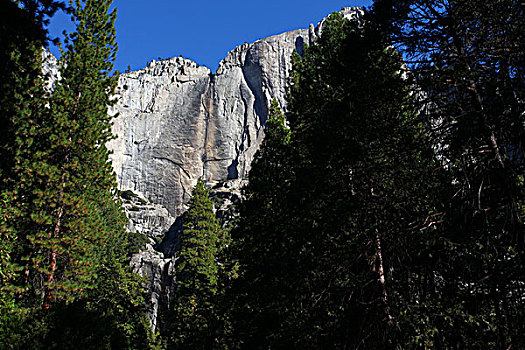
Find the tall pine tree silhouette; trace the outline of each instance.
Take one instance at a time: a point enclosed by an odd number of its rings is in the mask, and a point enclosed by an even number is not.
[[[234,342],[253,348],[396,348],[403,320],[398,316],[407,301],[417,299],[407,287],[424,267],[419,258],[428,252],[429,239],[436,230],[432,218],[440,219],[435,199],[440,184],[435,172],[435,159],[424,125],[419,122],[417,109],[406,107],[414,97],[409,80],[401,74],[403,62],[399,54],[383,40],[383,36],[372,22],[351,22],[335,12],[325,23],[321,36],[312,46],[304,49],[303,57],[294,56],[294,68],[291,73],[286,116],[290,123],[290,132],[279,125],[261,147],[261,158],[255,162],[250,177],[249,195],[241,207],[239,223],[234,238],[240,241],[240,277],[232,286],[234,304],[231,311],[240,319],[234,323]],[[271,140],[272,135],[289,135],[290,141],[287,136]]]
[[[468,0],[456,1],[428,0],[376,0],[374,6],[378,20],[389,35],[390,42],[402,51],[408,66],[417,78],[417,83],[426,94],[424,99],[419,100],[419,108],[432,106],[428,109],[432,135],[440,146],[441,159],[453,189],[443,200],[449,206],[444,224],[446,228],[446,244],[434,253],[435,260],[442,262],[432,268],[447,288],[442,291],[440,308],[432,311],[427,324],[438,330],[430,340],[444,347],[483,348],[511,348],[524,346],[524,294],[522,286],[525,282],[525,225],[524,221],[525,133],[525,13],[523,3],[511,0],[491,1]]]

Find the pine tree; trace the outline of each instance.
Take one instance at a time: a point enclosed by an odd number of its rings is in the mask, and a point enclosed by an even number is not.
[[[193,191],[188,210],[185,214],[183,221],[183,230],[181,236],[181,249],[178,254],[175,270],[176,287],[174,293],[174,300],[172,324],[173,330],[170,335],[169,343],[178,348],[212,348],[215,341],[219,316],[216,311],[216,300],[221,287],[221,279],[229,272],[224,270],[227,265],[219,260],[221,253],[230,242],[228,231],[221,227],[219,220],[215,216],[213,203],[210,197],[209,190],[200,178]]]
[[[0,127],[2,131],[0,135],[0,174],[3,180],[0,188],[5,189],[5,180],[10,174],[12,166],[14,141],[13,136],[13,129],[14,115],[18,113],[16,107],[22,108],[22,95],[27,94],[24,99],[28,100],[30,95],[30,89],[39,75],[37,54],[44,41],[43,30],[29,13],[21,9],[13,1],[4,1],[0,6],[2,17],[0,44],[2,49],[0,55],[0,61],[3,62],[0,74],[1,87],[0,92]]]
[[[523,291],[517,286],[523,283],[525,268],[525,227],[523,221],[524,169],[523,156],[525,79],[523,74],[525,21],[523,5],[516,1],[508,0],[486,2],[474,0],[452,1],[424,0],[418,1],[375,1],[375,11],[390,34],[391,42],[399,47],[426,94],[426,99],[418,102],[430,107],[432,132],[436,142],[442,145],[440,154],[454,190],[443,200],[449,203],[446,220],[446,248],[438,252],[441,263],[434,271],[447,287],[441,296],[442,304],[432,313],[442,317],[429,318],[434,327],[440,329],[434,341],[442,347],[451,346],[501,348],[523,346]]]
[[[49,17],[53,16],[56,10],[64,7],[61,2],[53,1],[33,2],[31,7],[28,1],[3,1],[0,5],[0,60],[2,64],[0,68],[0,212],[0,312],[0,347],[11,329],[19,325],[17,318],[22,311],[16,303],[14,293],[18,291],[14,282],[21,271],[16,258],[20,252],[17,232],[12,227],[17,201],[10,191],[16,183],[14,173],[16,141],[16,127],[34,111],[44,108],[46,93],[42,86],[41,68],[43,47],[46,46],[47,34],[44,26]]]
[[[116,51],[114,24],[116,13],[107,14],[111,2],[89,1],[82,3],[77,0],[74,15],[77,21],[77,32],[70,35],[67,50],[61,59],[61,79],[51,97],[40,101],[40,106],[31,105],[15,125],[16,135],[14,175],[14,185],[9,194],[15,203],[10,224],[11,229],[18,235],[20,264],[24,270],[18,284],[26,290],[25,297],[32,296],[48,309],[54,301],[74,299],[95,285],[96,271],[103,260],[98,247],[102,246],[114,235],[123,234],[124,217],[114,197],[115,181],[105,144],[111,138],[110,125],[107,109],[112,102],[109,95],[116,85],[116,77],[109,76]],[[118,219],[109,219],[108,215]]]
[[[320,330],[315,340],[326,346],[354,347],[361,343],[369,347],[394,347],[400,323],[396,316],[404,300],[410,300],[410,293],[401,287],[416,277],[419,266],[413,264],[411,248],[423,249],[423,256],[427,251],[426,244],[434,227],[429,227],[422,236],[413,225],[421,225],[433,216],[439,222],[439,204],[434,202],[440,182],[434,171],[435,159],[423,126],[418,119],[418,110],[408,103],[414,98],[411,83],[401,72],[403,63],[399,54],[390,49],[373,22],[353,25],[334,13],[317,44],[310,48],[294,71],[288,115],[292,128],[292,140],[301,148],[296,175],[298,187],[293,191],[304,213],[297,229],[301,233],[303,266],[310,266],[311,271],[303,288],[310,290],[316,302],[311,304],[305,296],[304,307],[296,312],[305,315],[303,333],[313,321]],[[316,94],[322,96],[321,101],[313,98]]]
[[[244,347],[253,348],[265,343],[280,327],[277,319],[268,317],[267,310],[272,308],[275,290],[287,287],[279,282],[287,261],[286,246],[283,242],[282,231],[278,224],[282,222],[278,218],[286,212],[285,194],[288,190],[293,178],[292,168],[290,162],[291,150],[290,145],[290,131],[276,99],[273,99],[266,122],[265,137],[252,162],[248,184],[243,190],[244,199],[238,210],[239,217],[232,231],[233,244],[230,254],[238,261],[241,276],[228,285],[225,301],[227,302],[226,312],[230,315],[234,334],[228,339],[229,345],[237,344],[241,340]]]
[[[42,47],[47,39],[43,29],[46,19],[57,7],[54,1],[27,1],[12,7],[33,22],[37,36],[21,31],[13,37],[27,37],[27,41],[13,39],[13,48],[9,47],[13,63],[5,71],[14,92],[12,101],[5,97],[6,120],[14,137],[5,137],[6,151],[12,154],[12,163],[2,167],[3,172],[0,231],[2,242],[0,246],[0,305],[2,309],[0,347],[13,348],[120,348],[139,349],[154,348],[158,345],[152,334],[145,312],[141,280],[130,270],[127,260],[128,237],[124,230],[126,219],[116,196],[116,180],[108,159],[107,141],[112,138],[107,107],[114,103],[112,96],[118,78],[111,72],[116,51],[114,22],[117,12],[108,13],[112,1],[74,1],[71,14],[77,25],[77,31],[69,35],[60,63],[61,78],[52,93],[45,87],[46,81],[41,75]],[[26,58],[20,52],[31,53]]]
[[[305,49],[303,57],[295,56],[289,87],[287,118],[291,129],[289,145],[276,148],[285,150],[280,158],[273,158],[275,150],[261,146],[262,155],[249,175],[253,192],[242,206],[236,238],[241,240],[241,277],[235,282],[245,298],[239,298],[233,309],[245,315],[234,332],[236,342],[252,348],[391,348],[400,343],[405,321],[398,314],[422,295],[412,296],[411,282],[418,281],[418,273],[425,268],[421,261],[412,257],[411,251],[418,249],[422,261],[433,245],[430,238],[435,231],[434,221],[440,221],[439,205],[433,201],[441,183],[434,172],[435,158],[424,125],[418,120],[418,109],[406,108],[414,98],[410,81],[401,74],[402,57],[389,47],[373,23],[351,23],[338,14],[332,14],[315,44]],[[244,205],[253,209],[242,213]],[[266,165],[265,173],[256,167]],[[273,174],[261,178],[259,174]]]

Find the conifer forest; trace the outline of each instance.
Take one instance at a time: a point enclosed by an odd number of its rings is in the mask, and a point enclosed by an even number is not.
[[[265,122],[265,137],[253,160],[241,200],[228,208],[227,222],[216,215],[219,211],[206,178],[198,179],[182,219],[169,308],[163,311],[164,326],[153,331],[146,311],[145,278],[132,271],[129,258],[143,248],[144,238],[126,229],[127,220],[107,144],[114,138],[110,113],[119,76],[113,69],[117,53],[115,22],[117,14],[110,0],[0,0],[0,335],[0,349],[489,349],[510,350],[525,349],[525,2],[518,0],[377,0],[356,19],[348,19],[336,11],[328,17],[319,38],[292,56],[284,107],[274,99]],[[52,40],[46,26],[59,10],[70,14],[76,26],[66,37],[58,63],[59,77],[51,86],[43,71],[44,55]]]

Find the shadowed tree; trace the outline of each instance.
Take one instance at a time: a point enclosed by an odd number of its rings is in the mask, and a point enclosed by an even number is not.
[[[417,102],[433,107],[429,110],[434,141],[441,144],[440,155],[454,189],[445,200],[449,206],[445,222],[447,245],[439,254],[440,265],[434,272],[446,287],[443,291],[443,309],[434,311],[429,323],[436,328],[435,346],[446,348],[451,346],[501,348],[523,346],[523,290],[521,286],[525,278],[525,235],[523,198],[524,187],[525,87],[523,64],[525,60],[525,12],[522,2],[510,0],[485,1],[469,0],[454,1],[442,0],[422,0],[394,1],[377,0],[373,6],[378,19],[389,36],[390,41],[401,50],[420,87],[426,92],[426,98]]]
[[[200,178],[193,191],[188,210],[185,214],[183,221],[183,230],[181,236],[181,249],[178,253],[175,271],[176,287],[174,293],[173,315],[171,319],[171,328],[168,344],[177,348],[202,349],[213,348],[216,340],[221,315],[217,314],[217,299],[221,292],[222,279],[230,273],[224,269],[230,266],[221,259],[223,250],[230,244],[229,231],[223,228],[215,215],[213,202],[210,198],[209,190]]]

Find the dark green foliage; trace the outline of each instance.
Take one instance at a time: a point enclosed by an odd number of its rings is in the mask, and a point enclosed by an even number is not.
[[[286,288],[288,284],[282,284],[281,274],[286,273],[285,267],[287,262],[287,242],[283,241],[280,224],[284,222],[285,208],[285,196],[290,186],[293,176],[290,160],[290,131],[285,125],[285,120],[279,107],[278,102],[274,99],[270,108],[269,116],[266,122],[266,134],[260,149],[255,156],[251,167],[249,183],[243,190],[245,198],[239,209],[239,219],[232,233],[233,245],[231,254],[238,260],[242,276],[230,284],[226,294],[227,310],[231,320],[234,334],[227,340],[231,348],[237,346],[251,348],[267,343],[265,337],[269,337],[280,328],[279,320],[268,315],[267,310],[277,306],[278,300],[274,299],[276,290]]]
[[[127,254],[130,257],[134,254],[138,253],[140,250],[145,248],[147,243],[149,243],[149,238],[143,234],[141,233],[128,233],[128,237]]]
[[[107,108],[111,103],[108,93],[114,89],[117,78],[109,76],[116,49],[113,25],[115,14],[108,15],[109,1],[84,4],[77,2],[74,15],[78,22],[77,32],[71,35],[66,51],[62,57],[61,80],[49,98],[33,99],[41,103],[40,109],[31,109],[17,121],[15,150],[14,181],[10,195],[14,201],[12,228],[17,232],[21,246],[20,265],[24,266],[24,277],[20,279],[19,285],[27,290],[26,296],[30,298],[45,295],[41,301],[47,308],[55,300],[72,300],[86,289],[93,288],[97,268],[102,260],[98,247],[104,245],[114,235],[123,234],[124,217],[111,189],[116,187],[105,144],[111,137]]]
[[[0,71],[0,174],[3,180],[0,188],[5,189],[5,180],[10,174],[13,166],[14,150],[14,129],[15,115],[19,115],[22,110],[26,109],[29,102],[33,86],[39,74],[39,66],[40,60],[37,56],[44,41],[43,29],[36,23],[29,13],[22,10],[12,1],[3,1],[0,5],[0,13],[1,19],[0,30],[2,34],[0,38],[0,62],[2,62]]]
[[[140,279],[129,270],[127,259],[127,247],[131,244],[124,228],[126,219],[115,193],[116,183],[105,144],[112,138],[107,110],[113,102],[110,97],[118,78],[111,73],[116,51],[114,23],[117,12],[108,13],[111,1],[74,1],[72,15],[77,25],[77,31],[70,35],[60,61],[61,79],[51,94],[45,86],[45,77],[41,77],[42,51],[46,38],[43,28],[46,18],[58,8],[52,1],[23,1],[18,5],[1,3],[22,26],[17,33],[5,26],[0,36],[7,44],[1,53],[10,59],[3,76],[7,93],[2,88],[2,122],[7,124],[2,140],[3,151],[11,158],[2,164],[0,244],[0,347],[17,349],[80,348],[120,348],[143,349],[156,347],[145,313]]]
[[[297,185],[291,196],[301,209],[296,230],[301,247],[299,265],[307,270],[301,289],[308,290],[294,318],[303,323],[301,333],[312,326],[319,330],[310,334],[316,346],[386,348],[395,346],[398,328],[396,313],[406,307],[403,302],[416,297],[402,288],[416,278],[420,267],[413,263],[413,250],[425,254],[427,241],[434,231],[432,226],[420,231],[430,217],[439,217],[439,203],[435,202],[439,183],[429,141],[413,107],[410,82],[401,75],[402,60],[394,50],[388,48],[380,32],[369,22],[360,30],[337,14],[333,15],[317,44],[306,51],[303,59],[296,64],[290,89],[288,116],[292,127],[292,141],[300,150],[296,173]]]
[[[524,84],[522,68],[523,57],[524,10],[516,1],[414,1],[378,1],[364,23],[350,23],[336,13],[327,21],[321,37],[299,57],[295,54],[289,89],[287,118],[290,122],[291,138],[272,139],[270,132],[255,161],[235,232],[235,250],[241,264],[241,278],[231,285],[232,347],[254,348],[506,348],[523,346],[523,297],[524,265],[523,186]],[[413,72],[408,72],[392,43],[405,55]]]
[[[69,305],[58,305],[51,311],[44,311],[40,309],[34,309],[20,317],[12,320],[9,341],[5,343],[3,349],[124,349],[158,349],[157,341],[152,337],[149,322],[141,308],[124,305],[118,309],[112,308],[104,308],[110,305],[93,305],[80,300]]]
[[[14,1],[3,1],[0,5],[0,68],[0,315],[0,344],[6,344],[10,331],[21,325],[17,320],[26,311],[16,303],[15,292],[20,291],[13,284],[20,272],[21,268],[16,262],[15,257],[21,252],[18,243],[18,234],[12,227],[14,218],[19,214],[13,208],[15,200],[9,192],[14,185],[13,178],[16,149],[16,129],[20,124],[20,120],[24,120],[35,108],[40,110],[43,106],[41,99],[45,94],[40,80],[41,54],[42,47],[45,43],[46,33],[41,22],[35,19],[52,15],[58,3],[49,1],[37,8],[32,12],[20,9]]]
[[[288,113],[292,135],[280,122],[269,123],[268,134],[254,163],[245,201],[241,207],[238,228],[234,230],[242,275],[232,286],[234,332],[232,345],[249,348],[394,348],[398,336],[397,313],[406,308],[407,298],[418,298],[403,290],[417,275],[417,269],[411,270],[411,250],[419,249],[421,256],[428,252],[427,241],[435,230],[428,219],[432,217],[439,219],[438,204],[434,200],[439,184],[429,140],[415,110],[407,107],[412,100],[410,84],[401,74],[402,60],[394,50],[387,48],[380,33],[370,23],[363,28],[346,20],[340,14],[333,14],[327,22],[320,40],[304,51],[303,59],[295,55],[288,101]]]
[[[442,309],[431,306],[434,316],[428,320],[437,330],[433,341],[434,347],[443,348],[459,346],[465,348],[481,347],[493,349],[525,346],[523,335],[524,304],[522,287],[525,276],[525,236],[523,199],[525,115],[525,83],[523,70],[525,59],[525,15],[523,4],[512,0],[490,1],[465,0],[459,1],[376,1],[375,8],[378,19],[385,28],[390,28],[390,40],[404,51],[407,62],[418,78],[418,84],[426,91],[426,99],[420,102],[431,106],[429,118],[434,121],[432,130],[435,141],[447,146],[439,150],[454,190],[443,200],[450,204],[445,222],[446,242],[436,254],[434,272],[443,278]]]
[[[115,235],[103,246],[99,248],[102,258],[97,267],[95,285],[83,298],[77,298],[72,304],[56,303],[49,311],[37,307],[11,310],[10,323],[4,328],[6,339],[0,338],[0,343],[7,348],[20,349],[159,349],[159,344],[152,333],[150,324],[145,312],[145,301],[142,295],[143,291],[141,287],[142,280],[132,273],[127,265],[126,254],[126,235]]]
[[[222,292],[221,287],[225,279],[233,275],[235,271],[230,264],[222,258],[224,249],[230,244],[229,232],[220,225],[219,221],[215,216],[213,205],[209,195],[209,190],[200,178],[193,191],[188,210],[183,218],[183,230],[181,236],[181,249],[178,253],[175,270],[176,284],[174,295],[173,315],[171,321],[171,330],[169,336],[168,345],[176,348],[193,349],[207,349],[218,346],[216,342],[217,334],[221,332],[220,326],[222,317],[217,310],[217,300]]]

